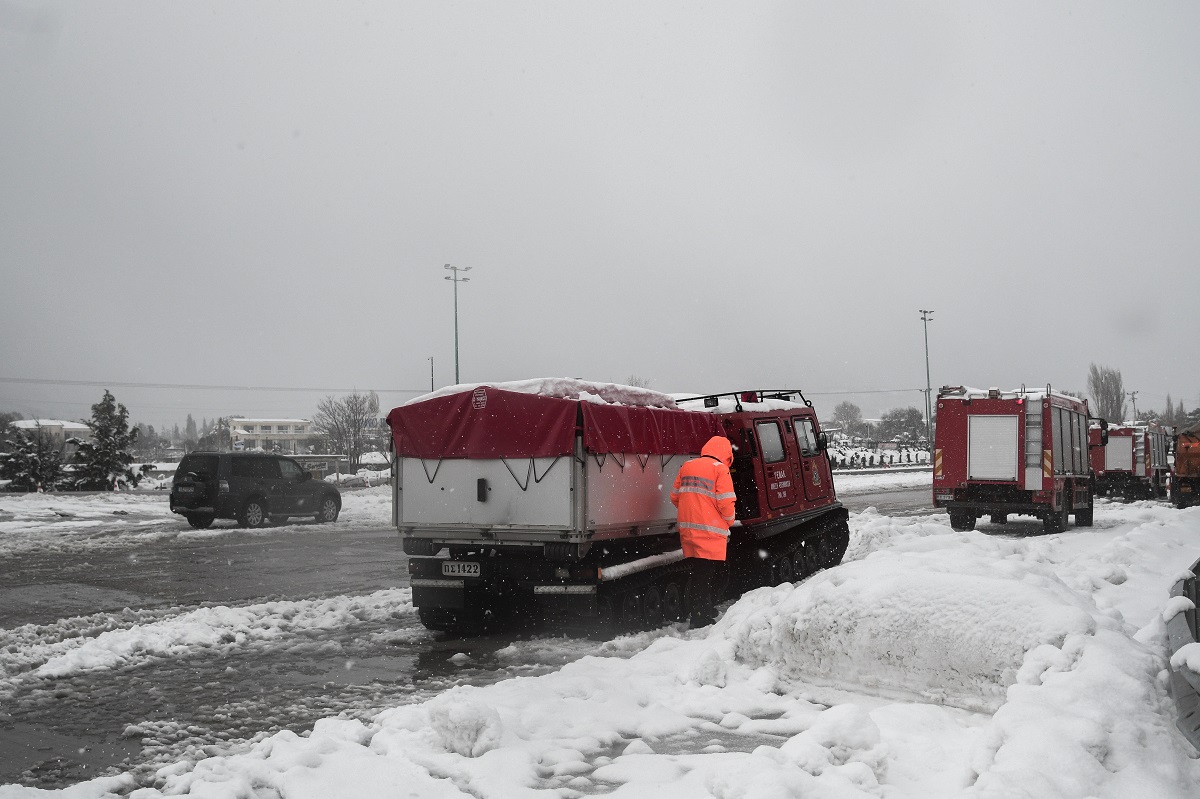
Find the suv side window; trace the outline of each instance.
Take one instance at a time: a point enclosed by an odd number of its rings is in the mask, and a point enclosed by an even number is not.
[[[277,462],[282,474],[283,478],[289,480],[297,480],[301,475],[301,469],[295,462],[284,459],[278,459]]]
[[[274,458],[262,457],[264,458],[255,458],[257,476],[266,479],[279,479],[281,475],[278,461]]]
[[[231,459],[231,473],[234,478],[251,478],[257,476],[255,473],[255,458],[235,457]]]

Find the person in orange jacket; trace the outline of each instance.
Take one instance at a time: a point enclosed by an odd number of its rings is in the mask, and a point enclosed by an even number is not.
[[[670,497],[678,512],[678,526],[683,551],[692,575],[688,587],[693,623],[708,624],[715,621],[715,604],[723,595],[728,578],[726,556],[730,526],[735,517],[735,493],[730,472],[733,456],[732,444],[723,436],[712,436],[701,450],[701,456],[684,463],[675,481]]]

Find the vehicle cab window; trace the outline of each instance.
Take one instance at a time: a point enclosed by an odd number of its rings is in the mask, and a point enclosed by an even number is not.
[[[256,476],[266,479],[279,479],[281,475],[278,461],[274,458],[264,457],[262,458],[256,458],[255,470]]]
[[[300,467],[295,463],[289,460],[283,459],[278,459],[278,465],[284,479],[295,481],[299,479],[302,473]]]
[[[795,418],[793,423],[796,439],[802,455],[809,456],[817,454],[818,450],[815,428],[811,419],[803,418]]]
[[[786,460],[786,453],[778,424],[773,421],[765,421],[756,423],[756,428],[761,446],[764,463],[774,463]]]

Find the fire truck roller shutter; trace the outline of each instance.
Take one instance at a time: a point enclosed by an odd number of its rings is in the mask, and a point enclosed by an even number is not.
[[[968,420],[968,480],[1017,480],[1019,459],[1018,440],[1018,415],[969,415]]]
[[[1114,470],[1133,471],[1133,438],[1129,436],[1111,436],[1105,449],[1105,461],[1107,470]]]

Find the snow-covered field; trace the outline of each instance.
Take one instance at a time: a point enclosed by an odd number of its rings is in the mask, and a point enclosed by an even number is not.
[[[327,718],[306,735],[279,732],[239,752],[161,768],[152,787],[138,787],[130,774],[102,778],[50,793],[14,786],[0,787],[0,797],[131,795],[137,799],[180,794],[208,797],[580,797],[588,795],[745,798],[764,797],[1195,797],[1200,790],[1200,761],[1174,727],[1175,710],[1166,693],[1164,610],[1170,585],[1200,554],[1200,507],[1181,511],[1153,501],[1124,505],[1100,502],[1094,527],[1046,537],[1032,520],[954,534],[943,514],[893,519],[870,510],[851,516],[852,539],[845,564],[800,583],[755,591],[729,606],[718,624],[697,631],[677,627],[612,642],[550,674],[450,690],[430,700],[386,710],[370,720]],[[134,611],[118,625],[77,626],[54,641],[28,628],[0,631],[0,700],[18,682],[154,662],[158,659],[333,628],[351,617],[412,613],[409,592],[395,589],[365,596],[174,611]],[[169,518],[164,509],[137,494],[78,498],[76,505],[48,495],[0,499],[0,540],[68,546],[88,542],[93,523],[125,510],[128,529],[108,536],[226,534],[222,530],[143,533]],[[344,515],[373,525],[387,522],[387,488],[347,494]],[[928,474],[837,476],[839,492],[854,493],[885,478],[928,482]],[[559,646],[553,638],[521,646]]]
[[[0,558],[29,550],[54,551],[69,549],[118,547],[159,538],[211,537],[233,533],[254,534],[227,520],[218,520],[213,527],[203,530],[192,529],[183,517],[170,512],[167,492],[102,492],[92,493],[0,494]],[[342,511],[332,527],[384,526],[390,523],[391,501],[390,486],[384,485],[358,491],[342,492]],[[331,529],[331,525],[319,525],[308,519],[294,524],[261,528],[257,532],[291,530],[299,533]]]

